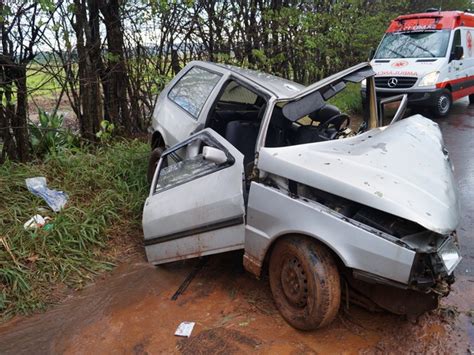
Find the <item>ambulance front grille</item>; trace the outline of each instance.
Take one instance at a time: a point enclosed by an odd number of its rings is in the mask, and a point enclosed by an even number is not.
[[[410,88],[416,83],[417,79],[417,77],[390,77],[386,76],[388,77],[375,77],[375,86],[378,88],[399,89],[403,89]]]

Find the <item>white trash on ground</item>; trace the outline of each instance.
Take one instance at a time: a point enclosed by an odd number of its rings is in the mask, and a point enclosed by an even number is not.
[[[29,191],[35,195],[40,197],[44,199],[54,212],[59,212],[65,205],[68,199],[68,195],[62,191],[52,190],[47,187],[46,178],[44,177],[35,177],[31,178],[25,179],[26,185]]]
[[[51,218],[49,217],[42,217],[42,216],[38,214],[36,215],[35,215],[30,219],[26,222],[24,224],[24,229],[26,230],[33,229],[37,229],[42,227],[46,225]]]
[[[191,334],[195,324],[195,322],[189,322],[185,321],[180,324],[176,330],[175,333],[176,336],[189,337]]]

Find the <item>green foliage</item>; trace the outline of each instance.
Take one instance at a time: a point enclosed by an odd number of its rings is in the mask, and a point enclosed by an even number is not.
[[[41,68],[42,63],[39,62],[47,62],[46,54],[42,53],[36,56],[37,63],[33,64],[28,67],[27,74],[27,84],[28,90],[30,95],[34,97],[39,97],[54,98],[58,95],[61,90],[61,83],[51,74]],[[58,76],[64,76],[64,72],[62,69],[58,69]]]
[[[41,156],[45,154],[55,154],[67,148],[78,146],[79,142],[79,138],[70,131],[71,130],[63,128],[64,118],[62,115],[54,114],[55,113],[50,114],[42,110],[39,110],[39,121],[37,124],[33,123],[29,124],[30,141],[34,154]]]
[[[362,102],[360,92],[360,84],[348,83],[347,87],[341,92],[329,100],[329,103],[334,105],[339,108],[342,112],[349,113],[362,113],[363,111],[362,106]]]
[[[116,257],[111,251],[110,246],[117,234],[132,238],[140,233],[140,220],[142,205],[147,193],[146,166],[149,146],[137,140],[116,142],[107,147],[100,148],[93,154],[85,150],[73,149],[48,157],[43,163],[27,165],[8,162],[0,166],[0,184],[2,191],[0,202],[0,313],[3,320],[15,314],[27,314],[43,307],[54,300],[54,289],[59,285],[76,289],[84,286],[97,273],[111,268]],[[57,214],[38,209],[47,207],[43,200],[34,196],[26,189],[25,178],[46,175],[49,187],[67,192],[69,199],[65,208]],[[52,217],[49,229],[23,230],[23,224],[37,213]]]
[[[107,143],[111,140],[112,136],[113,133],[115,129],[115,125],[106,120],[102,120],[100,124],[100,131],[96,133],[96,137],[99,138],[102,143]]]
[[[54,1],[50,0],[36,0],[36,2],[40,4],[41,9],[45,11],[54,11],[55,7],[55,5]]]

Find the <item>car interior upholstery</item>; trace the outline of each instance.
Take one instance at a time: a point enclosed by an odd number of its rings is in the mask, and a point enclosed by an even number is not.
[[[245,167],[254,160],[255,155],[254,151],[261,123],[266,107],[266,102],[263,98],[233,81],[231,81],[224,90],[216,104],[208,120],[208,126],[213,129],[222,136],[241,152],[244,156]]]
[[[268,147],[278,147],[318,142],[336,139],[339,133],[349,126],[350,122],[349,116],[343,113],[336,107],[325,102],[321,107],[305,116],[300,118],[293,122],[283,115],[282,108],[276,106],[273,111],[265,144]]]
[[[339,133],[349,126],[350,122],[349,116],[343,113],[336,107],[327,103],[319,91],[303,99],[309,102],[291,103],[291,106],[275,106],[273,110],[266,139],[265,146],[270,147],[278,147],[324,141],[338,138]],[[209,117],[207,126],[213,129],[228,141],[244,155],[244,164],[246,168],[254,161],[255,155],[254,151],[262,120],[267,106],[264,98],[232,80],[227,84]]]

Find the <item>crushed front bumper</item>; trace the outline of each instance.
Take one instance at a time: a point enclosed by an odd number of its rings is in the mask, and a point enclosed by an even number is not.
[[[454,282],[454,278],[453,271],[462,259],[457,242],[455,231],[451,235],[443,236],[427,231],[402,238],[402,241],[417,251],[412,268],[409,283],[409,288],[424,292],[428,292],[433,291],[439,295],[446,296],[449,292],[449,285]]]

